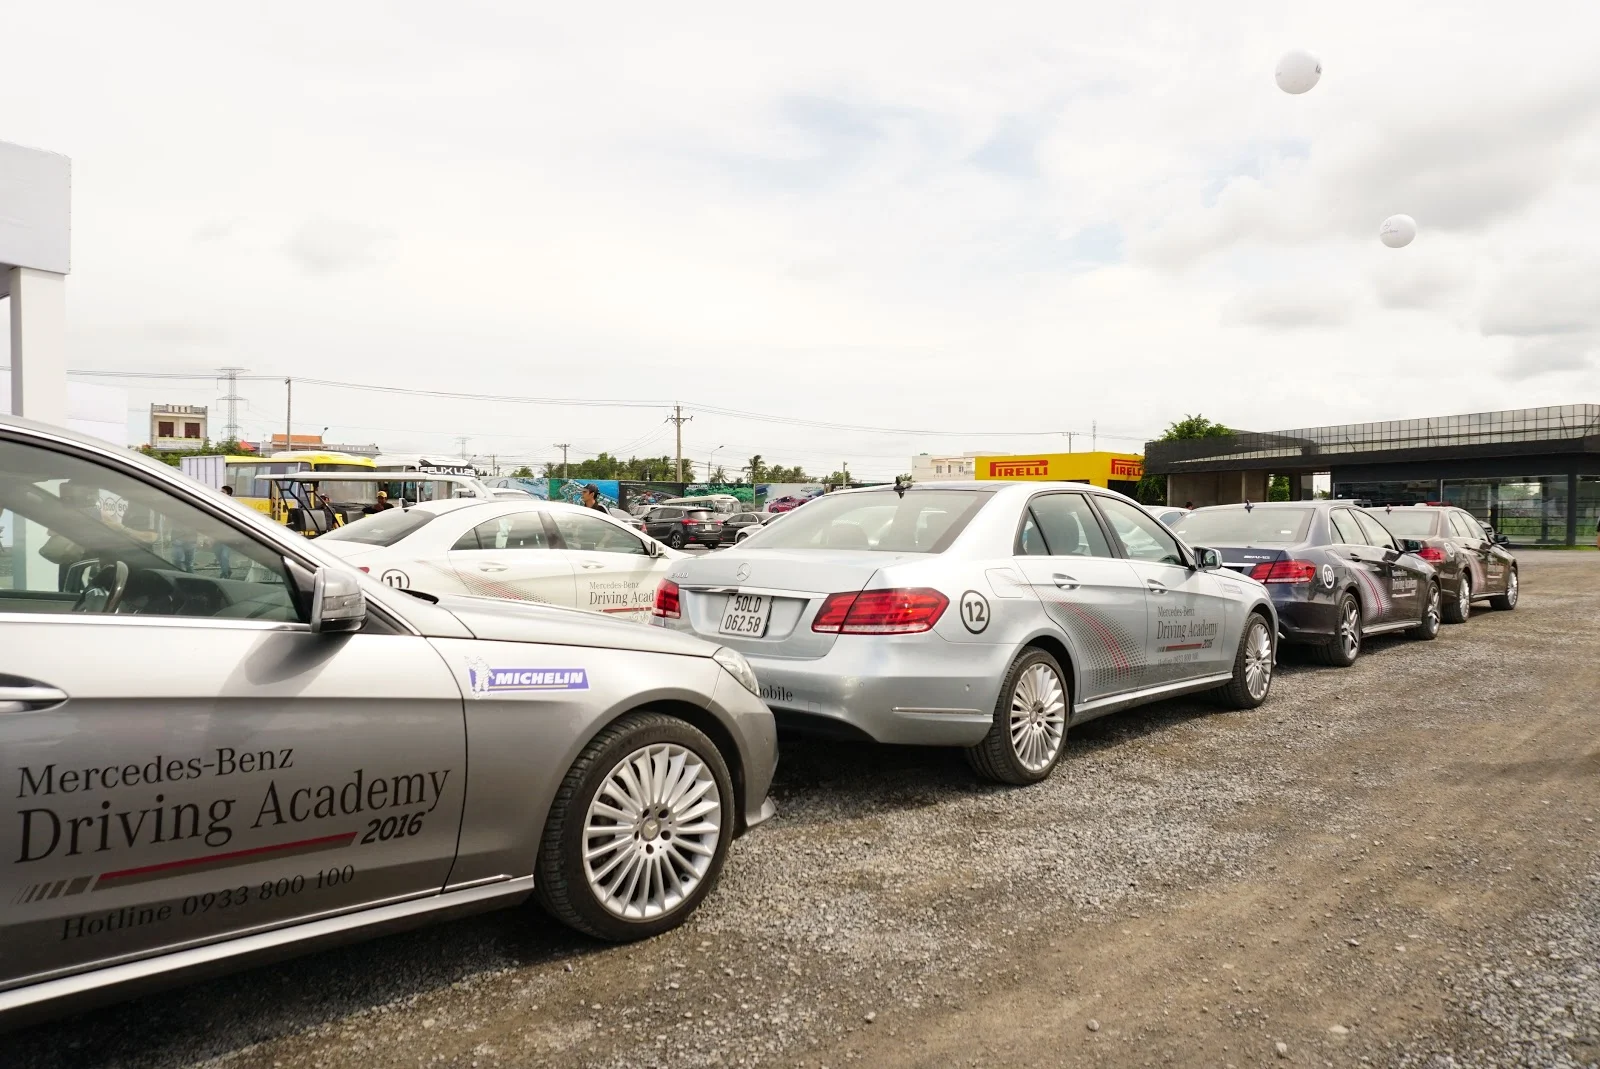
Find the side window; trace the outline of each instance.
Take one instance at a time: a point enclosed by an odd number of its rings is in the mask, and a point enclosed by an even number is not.
[[[1153,519],[1137,507],[1111,497],[1100,497],[1098,502],[1100,507],[1130,558],[1143,561],[1181,565],[1186,561],[1176,540]]]
[[[1022,526],[1017,538],[1016,555],[1029,556],[1048,556],[1050,552],[1031,509],[1025,512]]]
[[[244,619],[289,622],[303,620],[281,553],[164,489],[102,464],[30,445],[0,441],[0,586],[0,613],[80,613]]]
[[[1356,522],[1353,515],[1348,509],[1334,509],[1329,514],[1334,536],[1338,543],[1348,545],[1362,545],[1367,542]]]
[[[1482,529],[1475,520],[1463,513],[1457,512],[1449,514],[1456,535],[1462,538],[1481,541],[1484,537]]]
[[[1378,521],[1367,515],[1359,512],[1353,513],[1355,517],[1367,544],[1376,547],[1397,550],[1397,546],[1388,532]]]
[[[481,523],[462,536],[452,548],[453,551],[470,550],[547,549],[551,547],[539,513],[525,512],[497,518]]]
[[[642,541],[617,525],[595,517],[562,513],[557,513],[553,517],[558,533],[568,549],[590,551],[646,555],[646,550]]]
[[[1029,516],[1038,524],[1049,554],[1059,556],[1078,556],[1109,557],[1113,556],[1103,531],[1086,500],[1079,494],[1045,494],[1032,500]]]

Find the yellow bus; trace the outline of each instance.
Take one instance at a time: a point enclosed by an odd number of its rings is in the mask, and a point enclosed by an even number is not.
[[[283,501],[278,487],[272,483],[270,476],[307,472],[326,473],[374,471],[373,458],[341,453],[308,451],[277,452],[267,457],[244,455],[229,455],[224,458],[223,484],[231,486],[236,499],[282,522],[287,521],[287,509],[296,506],[294,502]],[[331,476],[327,481],[318,484],[319,492],[327,495],[337,511],[359,514],[367,506],[375,502],[376,486],[356,482],[342,482]]]

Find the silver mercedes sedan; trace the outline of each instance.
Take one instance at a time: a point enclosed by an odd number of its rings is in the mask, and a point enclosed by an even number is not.
[[[773,814],[767,795],[777,757],[774,726],[746,659],[730,648],[573,610],[475,598],[417,595],[383,585],[249,509],[142,456],[45,426],[0,416],[0,778],[8,800],[0,821],[0,1021],[5,1023],[192,974],[534,898],[559,921],[614,942],[650,936],[680,924],[714,886],[733,838]]]
[[[1216,551],[1187,546],[1133,500],[1083,484],[967,482],[847,490],[818,499],[719,554],[676,562],[657,592],[653,623],[720,642],[747,655],[780,725],[884,742],[964,747],[974,769],[987,778],[1016,785],[1040,781],[1056,767],[1070,725],[1146,702],[1208,690],[1239,709],[1258,706],[1269,694],[1276,651],[1277,621],[1273,605],[1261,583],[1222,570]]]

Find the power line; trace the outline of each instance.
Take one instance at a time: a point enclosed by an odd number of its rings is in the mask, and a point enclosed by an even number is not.
[[[330,388],[429,398],[572,407],[615,407],[673,409],[676,417],[681,417],[681,409],[729,418],[780,425],[886,435],[953,437],[1054,437],[1067,434],[1096,436],[1125,441],[1145,441],[1145,436],[1062,429],[993,431],[907,428],[860,425],[776,415],[695,403],[676,405],[670,402],[633,399],[597,399],[555,398],[424,389],[297,377],[299,383]],[[215,377],[198,373],[162,372],[120,372],[93,370],[69,370],[68,375],[143,380],[190,380]],[[279,375],[239,375],[239,381],[283,381]]]

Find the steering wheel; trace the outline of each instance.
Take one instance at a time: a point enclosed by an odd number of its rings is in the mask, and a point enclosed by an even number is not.
[[[126,563],[118,561],[113,564],[99,570],[88,582],[73,607],[72,612],[83,612],[114,613],[121,602],[128,586],[130,571]]]

